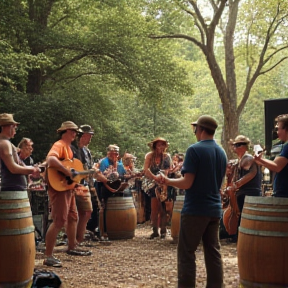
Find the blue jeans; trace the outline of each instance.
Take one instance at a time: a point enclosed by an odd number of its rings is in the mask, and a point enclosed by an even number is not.
[[[195,254],[196,250],[202,239],[207,277],[207,281],[206,288],[219,288],[224,287],[223,280],[223,264],[220,252],[219,229],[220,219],[218,218],[202,216],[181,215],[179,238],[177,250],[178,270],[178,288],[194,288],[196,280],[196,265],[195,261],[196,259]]]

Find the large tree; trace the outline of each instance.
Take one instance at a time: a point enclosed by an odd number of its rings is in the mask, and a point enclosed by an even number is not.
[[[287,1],[279,0],[262,1],[258,0],[212,0],[208,1],[184,0],[173,0],[169,1],[155,0],[145,2],[151,14],[162,28],[162,33],[150,36],[155,39],[184,39],[197,46],[204,54],[221,101],[224,115],[222,141],[223,146],[228,150],[228,140],[236,136],[239,132],[239,119],[249,97],[252,88],[259,76],[267,73],[287,59],[287,49],[288,45],[287,36],[288,5]],[[223,57],[217,57],[222,52]]]

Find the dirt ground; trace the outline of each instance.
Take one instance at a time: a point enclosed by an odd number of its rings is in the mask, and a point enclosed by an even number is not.
[[[35,266],[36,269],[47,270],[52,271],[58,275],[62,282],[62,286],[66,288],[74,287],[81,288],[100,288],[105,287],[116,288],[120,288],[124,287],[133,288],[143,287],[148,288],[161,288],[176,287],[177,275],[176,244],[171,243],[173,240],[169,234],[165,239],[149,240],[148,238],[151,233],[151,228],[149,224],[145,223],[137,225],[134,238],[127,240],[117,240],[106,242],[87,241],[88,249],[92,251],[92,256],[71,256],[64,253],[68,246],[57,246],[55,250],[55,256],[62,261],[63,267],[59,268],[51,268],[42,265],[44,257],[43,250],[39,248],[36,255]],[[237,257],[236,244],[229,243],[223,238],[221,248],[224,264],[224,279],[226,288],[230,288],[239,287],[239,276],[237,262]],[[206,274],[203,256],[203,250],[201,245],[197,251],[197,288],[204,288],[206,284]]]

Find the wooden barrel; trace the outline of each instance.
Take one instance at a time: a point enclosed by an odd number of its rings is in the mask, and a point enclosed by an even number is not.
[[[107,232],[109,239],[113,240],[120,239],[132,239],[135,235],[135,231],[137,224],[137,215],[135,207],[133,202],[133,198],[131,197],[110,197],[107,202],[106,217]]]
[[[258,197],[246,196],[242,213],[239,231],[237,249],[240,280],[242,287],[288,287],[288,202],[288,198],[264,197]]]
[[[34,269],[35,254],[36,252],[35,247],[34,228],[31,210],[29,201],[27,191],[0,191],[0,288],[16,287],[18,288],[27,287],[31,287]]]
[[[181,211],[184,203],[184,200],[185,196],[183,195],[178,195],[174,204],[172,216],[171,225],[171,236],[173,239],[173,243],[178,243],[179,234],[180,226]]]

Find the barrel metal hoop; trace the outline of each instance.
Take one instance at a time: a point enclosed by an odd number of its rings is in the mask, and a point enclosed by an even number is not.
[[[0,200],[15,200],[28,199],[28,195],[27,191],[1,191],[0,194]]]
[[[271,284],[267,283],[268,284],[264,283],[259,283],[251,282],[246,280],[240,279],[240,284],[245,285],[242,287],[251,288],[287,288],[287,285],[283,286],[283,285],[274,284],[270,283]]]
[[[3,236],[18,235],[34,233],[35,229],[35,227],[33,226],[29,226],[21,229],[0,229],[0,235]]]
[[[244,209],[245,209],[253,211],[274,212],[284,213],[285,211],[287,214],[288,210],[288,209],[267,208],[256,206],[258,207],[244,206],[243,210]],[[285,207],[287,207],[286,205]]]
[[[17,288],[30,287],[30,284],[28,287],[27,285],[31,283],[32,286],[33,278],[33,274],[32,277],[29,279],[21,282],[13,283],[9,283],[1,282],[0,285],[1,285],[0,287],[7,288]]]
[[[287,206],[288,204],[288,199],[283,197],[268,197],[250,196],[246,196],[245,199],[244,205],[245,207],[245,203],[260,205],[269,205],[274,206],[272,205],[283,206]]]
[[[288,232],[272,231],[264,231],[256,230],[245,228],[240,226],[238,231],[244,234],[260,236],[273,237],[288,237]]]
[[[26,211],[28,212],[20,213],[0,213],[0,220],[11,220],[16,219],[27,218],[32,217],[32,212],[30,211]]]
[[[281,217],[267,216],[253,215],[245,213],[242,213],[242,214],[241,218],[251,220],[261,221],[270,222],[288,222],[288,217]]]
[[[1,203],[0,207],[0,211],[1,210],[18,209],[30,207],[30,202],[28,201],[24,202],[20,202],[10,203]]]
[[[129,205],[131,206],[121,207],[118,206],[112,207],[109,205],[106,209],[110,211],[113,210],[120,210],[118,211],[124,210],[135,209],[135,208],[134,204],[133,206]]]
[[[181,213],[182,209],[173,209],[173,212],[176,212]]]

